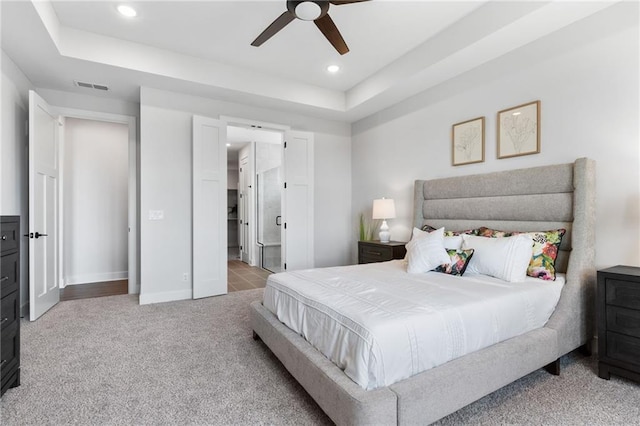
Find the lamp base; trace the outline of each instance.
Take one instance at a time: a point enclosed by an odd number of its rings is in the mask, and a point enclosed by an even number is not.
[[[379,238],[381,243],[389,243],[390,241],[390,235],[389,228],[385,220],[384,219],[380,227]]]

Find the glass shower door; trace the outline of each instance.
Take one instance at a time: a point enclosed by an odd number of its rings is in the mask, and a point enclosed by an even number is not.
[[[281,259],[281,229],[282,225],[281,208],[281,167],[279,166],[257,173],[257,236],[258,244],[261,248],[261,253],[260,266],[272,272],[282,272]]]

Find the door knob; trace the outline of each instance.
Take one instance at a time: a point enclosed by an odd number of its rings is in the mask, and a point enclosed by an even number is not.
[[[48,236],[48,234],[42,234],[36,231],[35,233],[35,237],[36,239],[40,237]]]

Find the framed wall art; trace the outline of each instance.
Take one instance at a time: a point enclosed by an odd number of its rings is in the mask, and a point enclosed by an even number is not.
[[[467,164],[484,162],[485,138],[485,117],[481,117],[452,125],[452,165],[455,166]]]
[[[498,159],[540,153],[540,100],[529,103],[503,110],[498,112],[497,117],[497,155]]]

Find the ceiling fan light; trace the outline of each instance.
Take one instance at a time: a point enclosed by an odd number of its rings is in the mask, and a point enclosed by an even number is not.
[[[330,65],[327,67],[327,71],[330,73],[337,73],[340,69],[341,68],[337,65]]]
[[[117,8],[118,12],[122,15],[126,17],[132,18],[138,15],[136,11],[133,7],[126,5],[119,5]]]
[[[308,21],[312,21],[320,17],[322,10],[320,6],[314,2],[310,1],[304,1],[295,6],[295,13],[296,17],[302,20]]]

